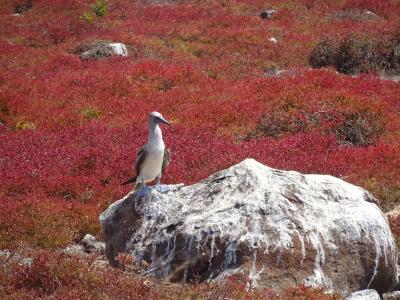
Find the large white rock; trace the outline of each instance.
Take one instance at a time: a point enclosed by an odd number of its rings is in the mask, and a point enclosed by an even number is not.
[[[381,293],[387,291],[397,283],[397,248],[385,217],[377,206],[375,198],[365,190],[334,177],[325,175],[304,175],[297,172],[276,170],[263,165],[252,159],[247,159],[232,167],[219,172],[192,186],[173,187],[170,192],[163,194],[153,191],[149,199],[135,201],[135,194],[131,193],[114,204],[100,216],[106,242],[106,255],[113,266],[119,266],[116,256],[120,252],[129,252],[150,264],[147,273],[159,278],[175,281],[188,281],[196,277],[203,279],[215,278],[234,273],[245,279],[251,279],[253,285],[259,285],[278,290],[293,285],[304,284],[339,290],[344,294],[372,287]]]

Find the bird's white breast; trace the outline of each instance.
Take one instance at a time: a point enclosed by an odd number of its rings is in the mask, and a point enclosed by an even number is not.
[[[164,155],[165,146],[162,140],[148,142],[147,149],[146,157],[141,170],[139,177],[144,179],[146,183],[147,182],[154,180],[156,177],[161,175],[161,172]]]

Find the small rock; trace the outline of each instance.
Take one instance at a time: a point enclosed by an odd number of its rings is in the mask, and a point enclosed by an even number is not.
[[[391,292],[383,294],[383,300],[400,300],[400,291],[395,291]]]
[[[0,264],[7,263],[16,263],[23,266],[30,266],[32,263],[32,259],[28,257],[22,255],[18,253],[12,252],[8,250],[4,249],[5,250],[0,250]]]
[[[31,266],[33,261],[32,258],[26,257],[25,257],[21,259],[19,263],[21,264],[19,265],[27,266]]]
[[[80,243],[83,247],[86,253],[99,253],[104,254],[105,248],[105,243],[101,242],[98,242],[95,237],[89,234],[86,234],[84,238],[82,239]]]
[[[385,214],[387,217],[396,218],[400,215],[400,205],[397,206],[393,209],[390,211],[389,211]],[[387,78],[382,76],[384,75],[381,76],[382,79],[386,79]]]
[[[125,57],[137,55],[137,50],[131,46],[121,43],[99,40],[95,40],[93,41],[85,42],[74,49],[73,53],[79,55],[81,59],[97,59],[106,57],[117,56],[121,56]]]
[[[380,79],[390,81],[396,82],[400,82],[400,76],[396,75],[392,75],[382,74],[381,76],[380,74]],[[400,210],[399,208],[395,208],[394,210],[387,213],[388,216],[396,217],[400,214]]]
[[[281,70],[277,68],[271,67],[267,68],[265,68],[264,71],[264,76],[267,77],[275,77],[281,75],[284,71],[285,70]]]
[[[365,15],[369,15],[375,18],[380,17],[375,13],[373,12],[368,10],[364,10],[363,12]]]
[[[277,39],[274,37],[272,37],[267,40],[274,43],[277,43]]]
[[[97,268],[104,269],[108,268],[109,264],[108,266],[108,261],[106,260],[101,259],[97,259],[93,262],[93,266]]]
[[[84,249],[82,245],[73,244],[66,247],[63,251],[65,254],[70,255],[80,255],[85,254],[85,253]]]
[[[272,17],[276,12],[277,14],[277,11],[273,9],[268,9],[266,10],[262,12],[261,11],[260,17],[263,19],[267,19],[272,18]]]
[[[365,289],[367,290],[363,290],[352,293],[345,298],[345,300],[380,300],[380,297],[376,290],[372,289]]]
[[[10,251],[6,250],[0,250],[0,259],[8,260],[12,255]]]

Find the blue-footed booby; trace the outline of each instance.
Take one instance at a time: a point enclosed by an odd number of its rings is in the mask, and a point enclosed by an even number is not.
[[[149,193],[149,187],[146,186],[147,183],[156,179],[156,185],[155,189],[160,192],[165,192],[169,190],[167,186],[160,185],[161,174],[164,172],[170,161],[170,151],[166,148],[162,137],[162,133],[159,124],[172,125],[158,112],[153,112],[149,114],[148,123],[148,142],[138,150],[135,165],[136,176],[132,177],[122,184],[134,183],[134,190],[137,191],[139,186],[141,187],[137,193],[137,198],[144,197]]]

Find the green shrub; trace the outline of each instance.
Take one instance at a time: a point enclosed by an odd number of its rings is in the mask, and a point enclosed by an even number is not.
[[[309,58],[309,64],[314,68],[319,68],[335,64],[335,51],[333,43],[329,40],[324,40],[319,43],[316,46],[311,52]]]
[[[84,109],[81,112],[81,114],[84,118],[89,119],[96,119],[100,117],[101,113],[101,111],[99,109],[95,108],[89,108],[91,107]]]
[[[108,1],[106,0],[96,0],[92,7],[92,12],[87,11],[83,13],[81,19],[88,24],[92,24],[94,20],[94,14],[98,19],[102,19],[107,15],[109,8]]]
[[[357,111],[346,116],[345,120],[343,122],[335,131],[336,134],[339,140],[344,143],[357,146],[366,146],[374,144],[378,137],[382,134],[384,130],[384,126],[382,125],[381,118],[377,115],[368,111],[364,112],[364,111],[359,112]]]
[[[93,22],[93,18],[94,20],[93,14],[90,12],[84,12],[82,17],[80,18],[88,24],[92,24]]]
[[[361,35],[356,35],[350,34],[336,44],[331,40],[323,40],[316,45],[312,50],[308,58],[309,65],[314,68],[319,68],[327,66],[334,66],[338,72],[349,74],[355,74],[373,72],[383,72],[397,74],[400,68],[400,45],[399,38],[395,36],[372,37],[365,34]]]
[[[371,71],[375,71],[380,69],[379,57],[377,55],[375,48],[374,41],[365,37],[366,38],[357,38],[352,36],[348,36],[342,43],[339,48],[336,59],[336,67],[339,72],[349,74],[349,73],[354,74]]]
[[[97,17],[97,18],[101,19],[107,15],[108,11],[108,1],[106,0],[97,0],[93,6],[92,8],[93,12]]]
[[[25,119],[25,117],[21,117],[17,122],[15,126],[15,129],[18,130],[34,130],[36,129],[36,125],[32,122]]]

